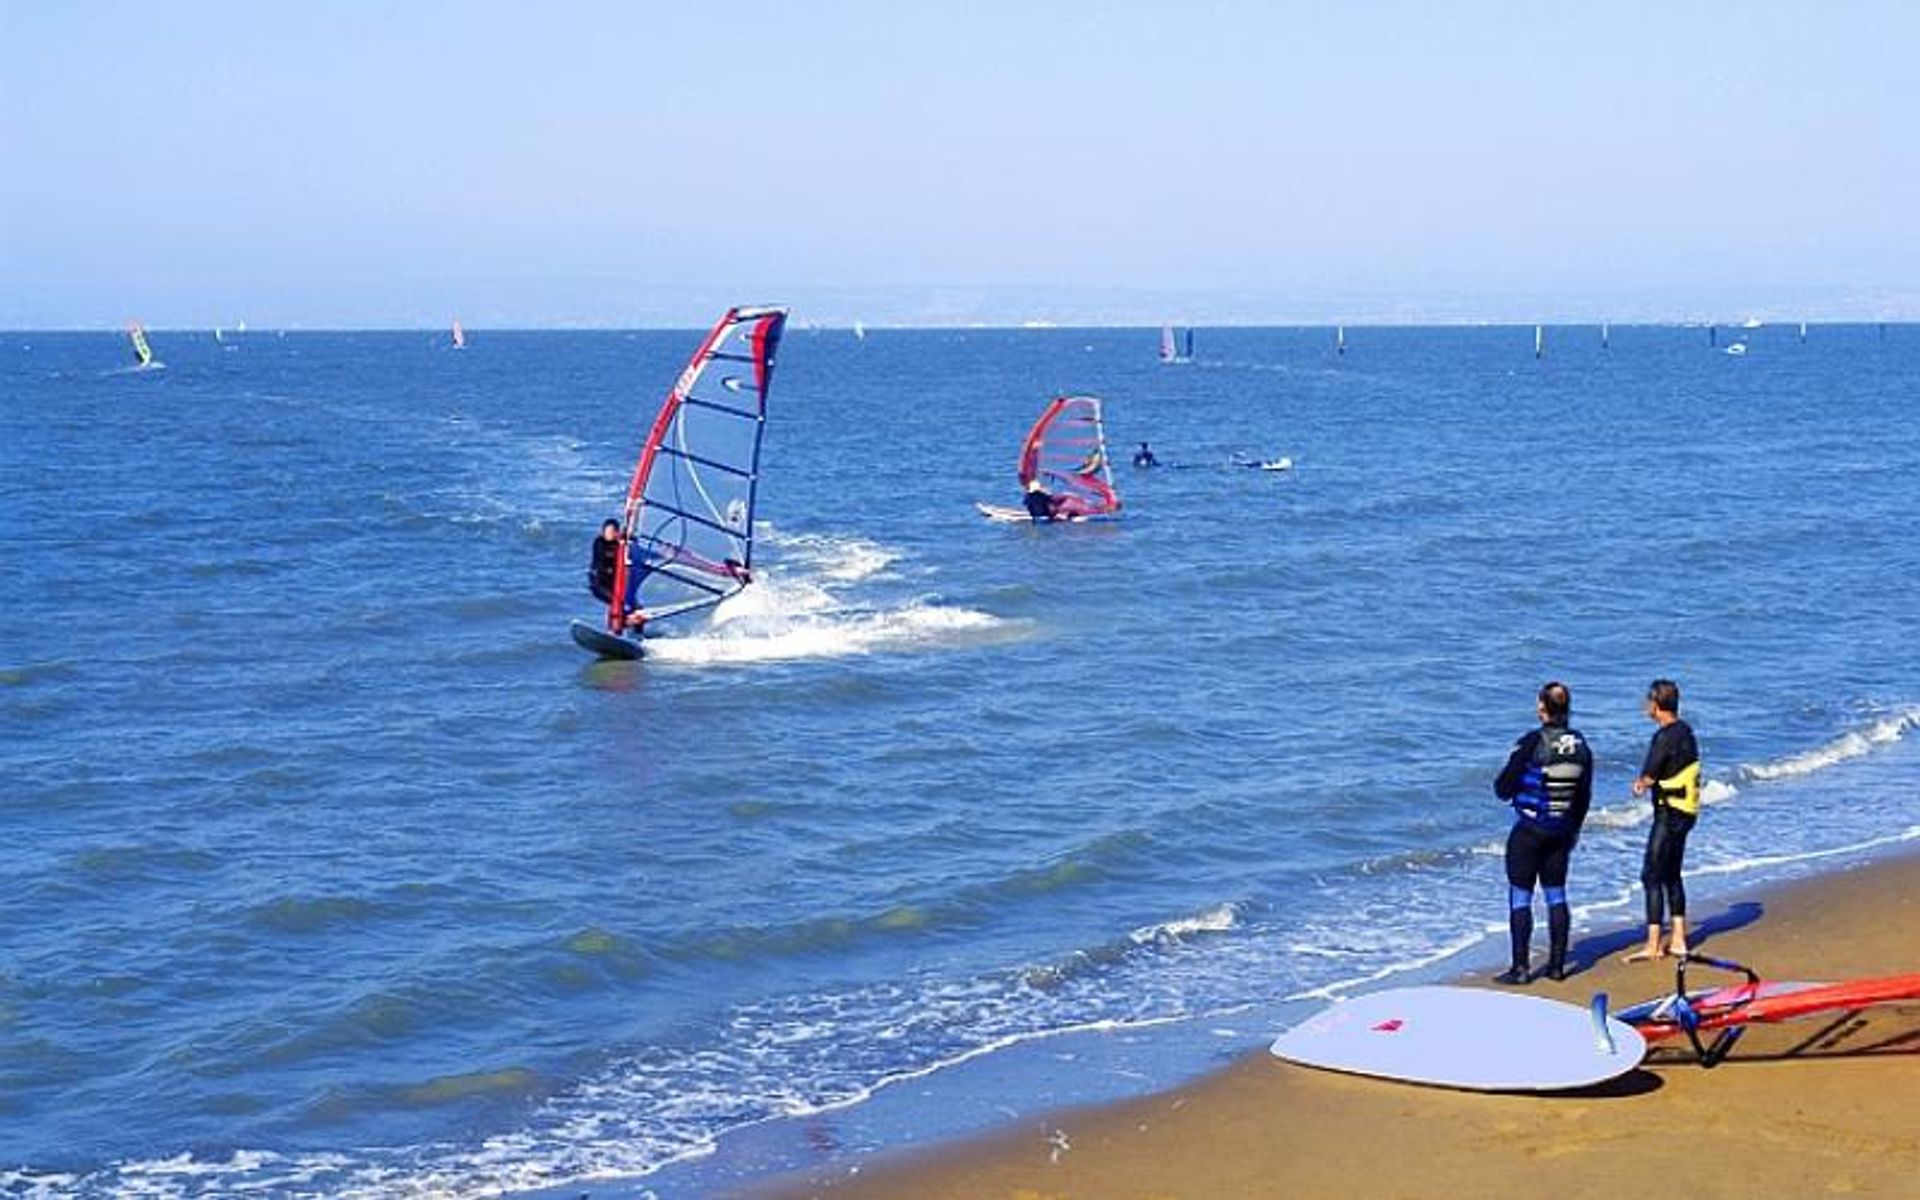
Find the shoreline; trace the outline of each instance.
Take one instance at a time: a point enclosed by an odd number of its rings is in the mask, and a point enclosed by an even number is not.
[[[1259,1049],[1193,1081],[1137,1099],[1033,1114],[977,1135],[890,1150],[758,1181],[726,1194],[771,1200],[878,1200],[885,1197],[1170,1197],[1484,1194],[1541,1187],[1543,1170],[1560,1197],[1611,1197],[1641,1177],[1704,1195],[1733,1194],[1761,1178],[1788,1194],[1900,1195],[1920,1173],[1920,1128],[1911,1115],[1912,1096],[1920,1096],[1920,1002],[1861,1013],[1753,1028],[1725,1064],[1709,1072],[1668,1045],[1653,1047],[1641,1068],[1601,1088],[1559,1095],[1481,1094],[1405,1085],[1290,1066]],[[1920,971],[1920,848],[1697,905],[1699,950],[1753,966],[1766,979],[1846,979]],[[1672,991],[1672,961],[1627,966],[1619,958],[1644,936],[1637,923],[1576,936],[1571,955],[1583,968],[1563,982],[1539,981],[1529,993],[1579,1003],[1604,990],[1618,1007]],[[1492,986],[1479,972],[1454,981]]]

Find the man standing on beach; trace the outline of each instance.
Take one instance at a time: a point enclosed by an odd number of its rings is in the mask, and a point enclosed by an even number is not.
[[[1649,686],[1645,711],[1657,726],[1641,771],[1631,787],[1635,795],[1651,794],[1654,810],[1641,876],[1646,898],[1647,940],[1643,948],[1628,955],[1625,961],[1634,962],[1688,953],[1685,894],[1681,873],[1686,840],[1697,819],[1700,800],[1700,761],[1696,738],[1688,723],[1678,717],[1679,690],[1672,680],[1658,678]],[[1671,938],[1664,947],[1661,939],[1663,910],[1671,915]]]
[[[1536,881],[1543,889],[1548,907],[1549,953],[1543,976],[1557,981],[1564,979],[1571,917],[1565,889],[1570,857],[1590,805],[1592,789],[1592,754],[1582,735],[1569,727],[1570,693],[1564,684],[1550,680],[1538,692],[1536,710],[1539,726],[1518,739],[1494,786],[1496,795],[1512,805],[1516,814],[1505,849],[1505,864],[1509,888],[1511,965],[1495,982],[1525,985],[1535,978],[1530,969],[1530,943],[1533,926],[1532,897]]]

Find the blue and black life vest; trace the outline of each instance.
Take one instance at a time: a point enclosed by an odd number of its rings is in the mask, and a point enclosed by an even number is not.
[[[1534,823],[1547,832],[1558,832],[1571,828],[1574,807],[1587,767],[1581,760],[1584,741],[1578,732],[1567,728],[1543,727],[1535,743],[1533,760],[1522,775],[1520,789],[1510,802],[1520,817]]]

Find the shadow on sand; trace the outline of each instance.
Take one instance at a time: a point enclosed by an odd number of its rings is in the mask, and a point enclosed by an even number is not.
[[[1644,940],[1644,928],[1636,927],[1597,935],[1576,941],[1569,949],[1569,977],[1578,975],[1611,956],[1623,953],[1642,944]],[[1764,905],[1758,902],[1744,901],[1733,904],[1721,912],[1690,926],[1690,948],[1697,952],[1715,937],[1752,924],[1764,916]]]

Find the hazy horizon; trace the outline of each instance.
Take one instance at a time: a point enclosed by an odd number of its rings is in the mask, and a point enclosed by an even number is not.
[[[124,3],[0,6],[0,328],[111,328],[134,318],[156,327],[436,328],[698,327],[729,303],[782,302],[821,325],[1473,324],[1902,320],[1920,317],[1920,141],[1909,129],[1920,91],[1904,50],[1920,42],[1920,7],[1876,2],[1811,16],[1794,5],[1734,4],[1553,12],[1491,1],[1434,11],[1395,2],[1337,11],[1306,4],[978,4],[961,11],[906,10],[865,0],[809,9],[751,2],[712,14],[646,6],[346,2],[316,10],[196,0],[156,11]]]

